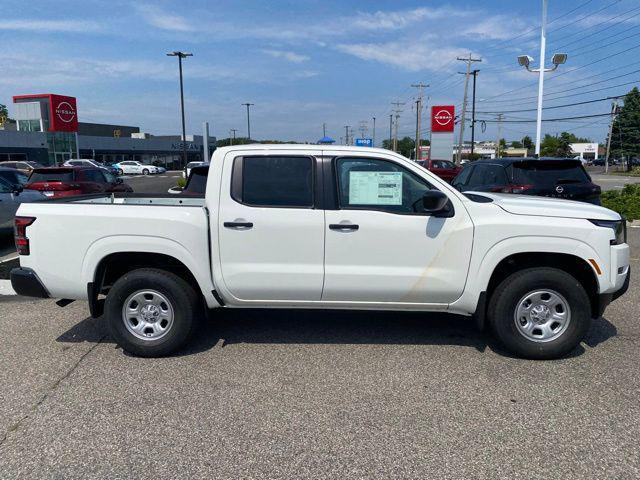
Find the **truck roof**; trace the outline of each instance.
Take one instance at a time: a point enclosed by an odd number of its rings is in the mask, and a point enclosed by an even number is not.
[[[384,153],[388,154],[393,152],[387,149],[367,147],[340,145],[297,144],[246,144],[242,145],[235,145],[216,148],[216,152],[224,152],[238,150],[254,150],[259,151],[282,150],[295,150],[324,152],[345,152],[343,151],[358,152],[362,151],[371,152]]]

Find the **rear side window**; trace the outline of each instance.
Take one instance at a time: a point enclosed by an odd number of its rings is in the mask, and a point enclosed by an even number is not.
[[[529,184],[537,186],[544,186],[553,187],[559,184],[584,183],[588,183],[591,181],[588,175],[582,166],[576,162],[535,160],[530,162],[518,163],[513,164],[513,172],[514,182],[518,184]]]
[[[208,168],[194,168],[191,172],[188,182],[184,190],[185,191],[196,194],[204,194],[206,190],[207,179],[208,177]]]
[[[489,185],[504,185],[508,184],[508,180],[505,169],[499,165],[476,165],[470,179],[468,186]]]
[[[74,178],[73,171],[69,170],[65,171],[56,170],[52,171],[40,170],[42,171],[34,171],[29,178],[29,182],[71,182]]]
[[[244,157],[236,159],[234,163],[234,179],[232,189],[232,197],[242,203],[253,206],[290,207],[313,207],[313,171],[314,161],[311,157],[275,156],[257,157]]]
[[[0,171],[0,178],[6,181],[12,185],[26,185],[28,177],[19,171]]]
[[[99,170],[88,169],[83,171],[83,174],[85,181],[95,182],[100,183],[104,183],[105,179],[100,170]]]
[[[473,166],[468,166],[464,168],[454,180],[454,184],[457,185],[465,185],[473,169]]]

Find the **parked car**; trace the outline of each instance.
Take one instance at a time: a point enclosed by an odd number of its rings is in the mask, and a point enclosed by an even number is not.
[[[129,174],[140,174],[145,175],[154,174],[158,173],[158,168],[152,165],[146,164],[136,161],[123,161],[112,165],[118,170],[118,175]]]
[[[21,267],[11,272],[12,287],[19,295],[87,300],[92,317],[103,317],[114,340],[127,351],[142,356],[167,355],[182,347],[191,336],[204,308],[286,308],[401,310],[456,313],[472,318],[480,328],[486,321],[508,351],[527,358],[556,358],[570,353],[588,333],[592,318],[599,318],[608,304],[628,290],[630,257],[625,221],[616,212],[594,205],[547,198],[486,193],[463,194],[438,177],[396,153],[382,149],[319,145],[242,145],[216,149],[210,167],[205,198],[119,194],[22,205],[15,220]]]
[[[15,214],[20,204],[24,202],[31,202],[41,200],[45,197],[38,192],[23,190],[23,185],[13,183],[7,180],[3,174],[6,169],[0,167],[0,235],[4,235],[8,234],[13,230]]]
[[[430,159],[428,160],[422,160],[415,162],[417,163],[446,181],[450,183],[458,174],[461,170],[461,167],[456,166],[454,162],[447,160],[436,160]]]
[[[600,205],[601,188],[592,182],[591,178],[584,168],[580,160],[570,159],[543,158],[539,159],[531,158],[506,158],[477,161],[464,166],[463,170],[459,174],[452,182],[453,186],[462,192],[471,191],[525,194],[581,201]]]
[[[21,171],[24,174],[28,176],[32,172],[34,168],[41,168],[44,166],[36,162],[30,161],[6,161],[4,162],[0,162],[0,167],[9,168]]]
[[[208,162],[204,162],[198,161],[196,162],[191,162],[187,163],[184,169],[182,174],[184,179],[188,179],[192,168],[203,165]]]
[[[53,167],[36,169],[32,173],[24,189],[36,190],[48,197],[60,197],[99,193],[126,192],[133,192],[133,189],[119,178],[103,169],[92,167]]]
[[[186,184],[184,187],[173,187],[167,191],[172,194],[181,194],[185,196],[202,196],[205,194],[209,168],[209,164],[198,166],[192,168]]]
[[[119,175],[120,173],[119,169],[111,165],[105,165],[95,160],[91,159],[71,159],[64,162],[62,166],[67,167],[90,167],[101,168],[114,175]]]
[[[157,173],[162,174],[167,172],[165,171],[167,171],[165,167],[159,166],[156,165]]]

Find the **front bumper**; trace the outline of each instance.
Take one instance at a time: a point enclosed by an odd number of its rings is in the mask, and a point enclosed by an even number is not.
[[[29,268],[18,267],[11,270],[10,277],[12,288],[18,295],[41,298],[49,298],[50,296],[48,292],[34,271]]]

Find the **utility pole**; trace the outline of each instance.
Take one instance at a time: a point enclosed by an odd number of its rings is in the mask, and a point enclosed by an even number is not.
[[[230,135],[232,135],[232,138],[230,140],[230,145],[233,145],[236,138],[236,133],[237,129],[230,129]]]
[[[255,105],[251,103],[244,103],[241,105],[246,106],[247,114],[247,127],[248,137],[249,143],[251,140],[250,119],[250,107]]]
[[[609,174],[608,173],[608,168],[609,164],[610,154],[611,139],[613,131],[613,127],[618,109],[618,98],[615,98],[612,104],[611,119],[609,129],[609,133],[607,141],[606,155],[605,160],[605,173]]]
[[[423,94],[424,89],[430,86],[419,81],[419,83],[410,85],[413,87],[418,89],[418,98],[416,102],[416,125],[415,148],[415,161],[419,160],[419,150],[421,142],[420,136],[421,130],[421,121]]]
[[[376,120],[376,116],[372,117],[373,121],[373,127],[372,142],[372,146],[375,147],[375,138]]]
[[[346,125],[344,126],[345,130],[345,145],[349,145],[349,130],[350,126],[348,125]]]
[[[480,70],[476,69],[471,72],[473,76],[473,82],[472,105],[472,114],[471,137],[471,156],[473,157],[474,152],[475,138],[475,127],[476,119],[475,121],[476,103],[476,82],[477,76]]]
[[[326,123],[323,123],[323,138],[326,137]]]
[[[500,157],[500,141],[502,130],[502,122],[504,115],[501,113],[497,115],[497,121],[498,125],[497,130],[496,150],[495,157],[496,159]]]
[[[360,121],[359,124],[359,130],[361,134],[361,138],[364,139],[365,137],[365,135],[368,131],[367,121]]]
[[[182,60],[187,57],[193,56],[193,54],[179,51],[175,51],[165,54],[168,56],[173,56],[178,57],[179,69],[180,92],[181,108],[182,132],[182,152],[183,162],[186,167],[187,162],[186,139],[185,117],[184,106],[183,79]]]
[[[392,144],[392,140],[393,134],[392,136],[393,124],[393,114],[390,114],[389,117],[390,122],[389,125],[389,145],[391,148]]]
[[[457,154],[456,163],[458,165],[460,165],[462,157],[462,149],[464,136],[465,120],[467,104],[468,88],[469,77],[471,72],[471,64],[474,62],[481,62],[481,59],[474,59],[470,52],[468,58],[457,57],[457,61],[463,61],[467,63],[467,68],[465,73],[465,83],[463,100],[462,111],[460,119],[459,145]]]
[[[400,110],[399,107],[405,105],[405,103],[396,101],[391,103],[397,108],[394,111],[395,121],[394,130],[393,147],[393,151],[397,153],[398,133],[398,126],[399,122],[400,114],[404,110]]]

